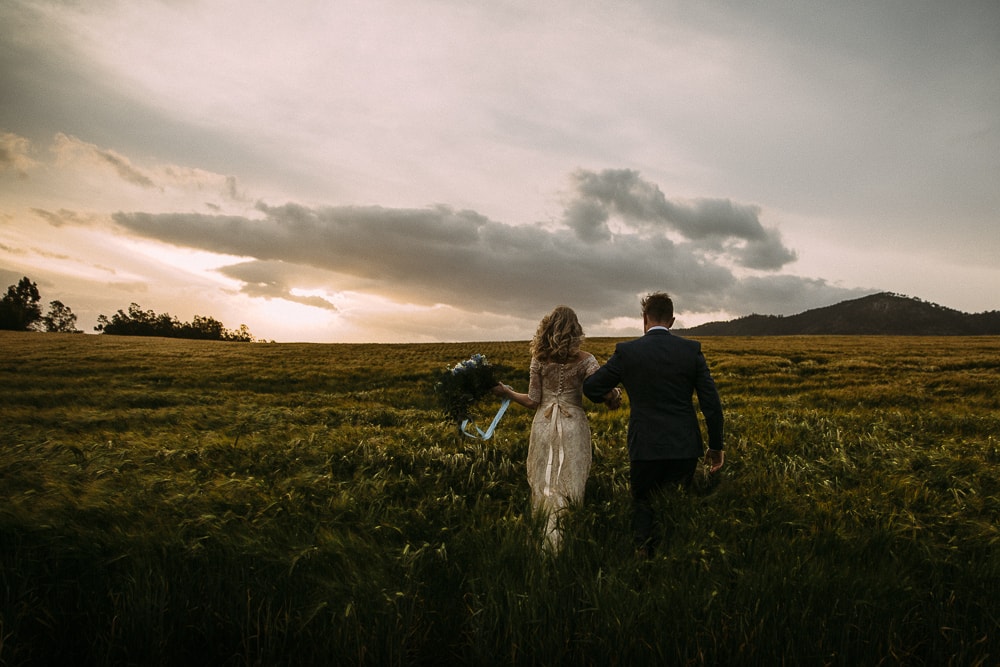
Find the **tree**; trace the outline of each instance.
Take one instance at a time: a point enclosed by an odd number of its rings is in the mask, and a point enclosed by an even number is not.
[[[255,338],[249,330],[246,324],[241,324],[238,330],[234,331],[228,333],[226,340],[237,342],[255,342]]]
[[[157,336],[175,338],[245,342],[253,342],[254,338],[244,324],[237,332],[228,331],[221,322],[212,317],[195,315],[192,322],[184,323],[166,313],[158,314],[151,310],[143,310],[137,303],[131,303],[127,312],[120,309],[110,318],[102,314],[98,318],[98,323],[94,330],[105,334],[135,336]]]
[[[222,323],[211,317],[206,317],[195,315],[192,323],[182,323],[175,332],[175,336],[181,338],[209,340],[223,340],[226,330]]]
[[[0,329],[8,330],[27,331],[42,318],[42,311],[39,305],[40,297],[36,284],[27,277],[23,277],[16,286],[11,285],[0,302]]]
[[[109,319],[103,314],[98,317],[98,324],[94,329],[99,332],[115,335],[150,336],[176,337],[176,332],[181,326],[178,321],[167,313],[158,315],[152,310],[143,311],[139,305],[133,302],[130,305],[127,313],[120,309]]]
[[[78,318],[71,310],[60,301],[55,300],[49,303],[49,312],[42,319],[45,331],[49,332],[64,333],[83,333],[75,327]]]

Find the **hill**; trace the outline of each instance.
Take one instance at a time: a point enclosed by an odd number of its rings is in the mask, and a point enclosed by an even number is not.
[[[788,316],[753,314],[726,322],[711,322],[677,332],[688,335],[721,336],[830,335],[1000,335],[1000,311],[991,311],[975,314],[969,314],[911,297],[887,292],[883,292]]]

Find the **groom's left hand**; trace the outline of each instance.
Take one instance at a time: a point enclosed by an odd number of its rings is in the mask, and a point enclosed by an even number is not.
[[[708,449],[706,453],[706,462],[709,466],[709,473],[715,473],[724,466],[724,450],[718,450]]]

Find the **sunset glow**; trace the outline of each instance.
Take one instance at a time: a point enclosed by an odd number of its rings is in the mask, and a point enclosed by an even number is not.
[[[997,309],[1000,290],[1000,187],[1000,4],[984,1],[835,3],[629,3],[306,0],[285,3],[8,0],[0,9],[0,289],[28,275],[46,300],[60,299],[78,315],[80,328],[91,332],[98,316],[131,304],[178,316],[211,315],[232,328],[245,323],[258,338],[327,342],[528,339],[541,316],[559,303],[575,307],[590,336],[635,334],[639,296],[654,289],[671,292],[683,326],[755,313],[787,315],[880,291],[901,293],[971,313]]]

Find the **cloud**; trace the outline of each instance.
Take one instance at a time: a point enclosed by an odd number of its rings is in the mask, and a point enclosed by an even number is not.
[[[144,188],[152,189],[157,187],[151,178],[136,167],[125,157],[112,150],[102,149],[95,145],[59,132],[55,138],[53,147],[61,161],[70,161],[80,159],[87,161],[99,167],[109,167],[125,182]]]
[[[224,201],[242,203],[250,203],[250,199],[242,189],[237,178],[231,175],[224,175],[201,169],[191,168],[174,165],[168,165],[155,169],[158,182],[177,188],[188,190],[207,191],[212,194],[219,196]]]
[[[691,241],[703,241],[705,248],[728,256],[738,265],[749,269],[776,270],[796,259],[796,253],[784,246],[778,230],[765,228],[759,221],[760,207],[738,204],[726,199],[703,199],[688,203],[668,200],[656,185],[642,179],[636,170],[608,170],[597,172],[579,170],[572,176],[576,187],[575,197],[566,207],[565,222],[584,242],[602,242],[613,237],[608,223],[615,214],[624,227],[635,232],[659,236],[670,230]]]
[[[66,209],[61,209],[55,212],[33,207],[30,211],[40,217],[53,227],[60,227],[67,225],[87,226],[93,224],[102,218],[99,216],[89,215]]]
[[[25,138],[12,133],[0,133],[0,173],[7,171],[13,171],[20,179],[27,179],[29,171],[37,165],[36,161],[30,157],[31,144],[29,140]]]
[[[23,248],[10,246],[2,243],[0,243],[0,251],[13,255],[24,255],[28,252]]]
[[[220,273],[244,283],[240,291],[248,296],[269,299],[277,298],[318,308],[336,311],[336,306],[324,297],[296,294],[293,289],[302,284],[303,272],[300,267],[282,262],[270,261],[250,261],[219,268]]]
[[[254,296],[283,299],[335,310],[330,300],[313,294],[314,289],[330,295],[346,289],[428,307],[443,303],[470,313],[514,314],[532,319],[559,303],[569,304],[593,322],[635,315],[638,294],[663,288],[679,296],[679,310],[714,312],[726,307],[742,314],[760,305],[786,305],[770,312],[788,312],[788,304],[813,303],[817,292],[847,293],[822,281],[777,275],[740,278],[728,264],[765,270],[788,262],[795,254],[781,243],[779,234],[760,225],[758,208],[722,200],[703,200],[690,205],[668,201],[656,186],[630,171],[578,172],[573,176],[578,189],[567,204],[565,226],[506,225],[470,210],[459,210],[442,205],[419,209],[370,206],[308,207],[293,203],[277,206],[258,203],[255,216],[184,213],[114,213],[113,221],[128,232],[175,245],[248,258],[219,271],[243,283],[242,292]],[[608,223],[612,216],[621,217],[620,226]]]
[[[788,275],[776,275],[772,276],[749,276],[738,281],[713,305],[720,310],[740,315],[755,313],[760,314],[794,314],[802,311],[836,303],[846,299],[858,298],[879,290],[868,288],[844,288],[830,283],[824,279],[810,278]]]

